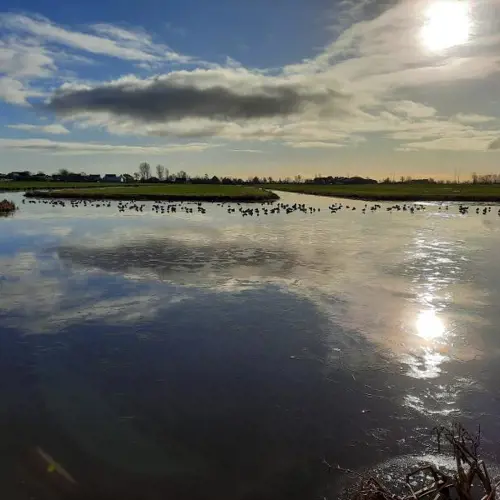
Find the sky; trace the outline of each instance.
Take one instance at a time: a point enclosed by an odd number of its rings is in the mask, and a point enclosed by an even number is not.
[[[19,170],[54,172],[62,168],[90,173],[133,173],[141,161],[165,165],[172,173],[183,169],[193,175],[205,173],[243,177],[260,176],[364,175],[376,178],[405,176],[468,179],[472,172],[497,174],[500,170],[500,0],[143,0],[139,3],[114,0],[88,0],[76,3],[51,0],[0,0],[0,172]]]

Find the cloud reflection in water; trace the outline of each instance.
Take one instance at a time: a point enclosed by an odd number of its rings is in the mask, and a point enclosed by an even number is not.
[[[354,466],[379,459],[381,454],[415,450],[410,437],[438,418],[464,417],[464,399],[470,400],[468,416],[490,407],[491,399],[477,383],[484,360],[469,361],[482,346],[484,325],[493,313],[488,308],[497,280],[488,281],[495,258],[491,257],[483,291],[477,285],[482,262],[473,252],[487,244],[474,240],[483,223],[438,215],[403,215],[369,214],[365,218],[344,212],[333,217],[323,210],[313,218],[298,216],[252,220],[233,219],[213,209],[212,217],[198,221],[149,217],[100,218],[77,222],[68,219],[69,231],[60,231],[61,221],[54,217],[52,239],[42,238],[51,229],[49,218],[37,238],[34,221],[19,221],[17,240],[2,248],[1,325],[18,333],[54,333],[23,338],[37,355],[39,369],[55,376],[43,379],[47,398],[55,407],[72,397],[72,385],[87,384],[97,392],[91,422],[112,422],[113,416],[97,403],[104,400],[119,417],[135,416],[129,422],[134,429],[146,429],[152,439],[178,439],[182,446],[189,444],[220,471],[248,471],[248,460],[265,486],[270,468],[282,466],[289,485],[290,471],[300,473],[311,458],[312,469],[322,477],[317,458],[329,452],[334,461],[340,454]],[[87,397],[57,411],[76,430],[78,420],[91,405],[91,392]],[[80,382],[60,384],[55,361],[82,376]],[[231,447],[242,438],[256,456],[243,458]],[[309,203],[326,207],[332,201],[315,198]],[[497,346],[493,329],[483,341]],[[121,462],[108,450],[100,457]],[[79,437],[88,444],[90,426]],[[53,357],[44,354],[57,347]],[[200,407],[205,418],[200,426]],[[258,484],[251,478],[245,485]]]

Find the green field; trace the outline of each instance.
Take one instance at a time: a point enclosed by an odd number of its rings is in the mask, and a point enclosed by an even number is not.
[[[285,184],[269,184],[258,186],[246,186],[199,184],[141,184],[127,185],[68,182],[46,182],[0,181],[0,191],[36,191],[36,196],[43,197],[93,199],[183,200],[228,201],[260,201],[273,199],[273,195],[268,190],[293,192],[306,194],[379,201],[457,201],[500,202],[500,185],[460,184],[399,184],[343,185]],[[44,190],[41,194],[38,190]]]
[[[325,185],[303,184],[268,184],[265,188],[274,190],[316,195],[377,201],[455,201],[500,202],[500,185],[458,184],[389,184],[355,185]]]
[[[49,189],[55,189],[72,188],[70,189],[89,188],[98,186],[105,187],[117,187],[117,184],[89,182],[70,182],[48,181],[0,181],[0,192],[19,191],[26,191],[42,189],[44,190]]]
[[[148,185],[101,187],[70,189],[64,189],[45,191],[28,191],[26,197],[49,198],[80,199],[99,200],[103,199],[114,200],[159,200],[182,201],[228,201],[257,202],[278,199],[277,195],[259,187],[250,186],[189,184],[152,184]]]

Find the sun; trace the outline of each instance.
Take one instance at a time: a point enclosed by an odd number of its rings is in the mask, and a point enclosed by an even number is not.
[[[443,322],[436,314],[434,310],[426,310],[420,312],[417,318],[416,322],[416,326],[417,334],[421,337],[426,340],[433,340],[439,338],[443,336],[445,332],[445,327]]]
[[[435,0],[430,3],[425,13],[425,22],[421,32],[422,41],[429,50],[436,51],[444,50],[459,45],[465,44],[469,39],[471,26],[470,7],[467,0]]]

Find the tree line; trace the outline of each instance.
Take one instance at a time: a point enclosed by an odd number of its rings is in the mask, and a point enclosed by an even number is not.
[[[60,169],[57,173],[48,175],[41,171],[34,173],[29,171],[13,172],[6,174],[0,174],[0,179],[23,181],[52,181],[75,182],[114,182],[137,183],[182,183],[205,184],[310,184],[332,185],[337,184],[375,184],[379,183],[386,184],[493,184],[500,183],[500,174],[479,174],[473,172],[470,179],[460,182],[448,180],[441,180],[432,178],[412,178],[411,176],[387,177],[379,181],[371,178],[358,176],[325,176],[318,174],[310,178],[297,175],[293,177],[251,176],[246,178],[227,176],[221,176],[205,174],[192,176],[183,170],[172,172],[162,164],[158,164],[154,168],[147,162],[141,162],[138,167],[137,171],[132,174],[124,173],[120,175],[112,174],[88,174],[84,172],[76,173],[66,169]]]

